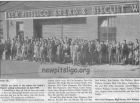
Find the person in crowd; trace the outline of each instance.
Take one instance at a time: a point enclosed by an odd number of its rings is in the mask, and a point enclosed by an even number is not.
[[[140,61],[139,60],[139,48],[140,50],[139,46],[139,42],[137,38],[135,44],[134,48],[135,60],[135,65],[138,65]]]
[[[26,60],[40,62],[45,63],[43,62],[47,62],[54,63],[52,62],[65,63],[70,63],[70,62],[74,65],[90,65],[107,63],[108,64],[132,64],[136,65],[139,64],[139,41],[136,39],[135,43],[131,41],[127,43],[125,39],[122,44],[121,42],[111,41],[87,40],[79,38],[76,38],[72,39],[67,37],[65,38],[61,38],[59,39],[55,37],[45,39],[43,38],[29,38],[27,37],[25,38],[19,34],[14,38],[12,40],[8,39],[4,42],[0,42],[0,57],[1,59],[12,60]]]
[[[122,53],[123,57],[123,64],[127,64],[128,60],[127,62],[128,58],[129,52],[128,46],[126,42],[126,41],[125,39],[122,47],[123,55]]]
[[[40,59],[42,63],[43,63],[45,59],[44,52],[44,45],[45,45],[42,39],[41,39],[40,43],[41,41],[40,48]]]
[[[116,64],[116,41],[113,41],[111,51],[112,59],[111,57],[112,61],[111,59],[112,63],[112,64]]]
[[[35,40],[34,45],[34,60],[37,61],[38,57],[38,45],[37,40]]]
[[[78,59],[77,55],[78,49],[78,43],[76,41],[73,45],[73,50],[71,51],[73,51],[72,55],[73,53],[73,65],[76,65],[78,62],[77,57]]]
[[[108,58],[109,64],[112,64],[112,52],[113,44],[108,42],[107,46],[108,44]]]
[[[116,45],[116,63],[119,64],[121,63],[121,46],[120,42],[117,42]]]
[[[103,40],[101,47],[101,51],[102,55],[101,53],[102,57],[102,63],[106,63],[107,57],[106,59],[107,51],[107,47],[104,42]]]
[[[16,39],[13,38],[12,40],[11,47],[11,59],[14,60],[15,60],[17,52]]]
[[[33,45],[31,39],[28,40],[27,51],[27,59],[30,61],[34,60],[33,59]]]
[[[8,37],[8,39],[5,43],[5,50],[6,52],[5,51],[6,59],[9,60],[10,60],[11,56],[11,41]]]
[[[2,40],[0,40],[0,60],[2,60],[4,49],[4,41]]]
[[[20,36],[18,36],[16,44],[17,49],[17,53],[16,58],[17,60],[21,60],[21,56],[22,50],[21,51],[22,44],[20,40]]]
[[[92,41],[90,41],[89,49],[90,57],[90,64],[93,65],[95,61],[94,50],[95,52],[96,45],[95,47],[95,43],[92,39]]]
[[[86,57],[86,48],[84,43],[82,43],[81,46],[81,64],[84,65],[85,65]]]
[[[57,57],[57,61],[58,63],[62,63],[63,59],[63,47],[61,43],[60,44],[60,40],[57,45],[57,52],[56,53]]]
[[[102,62],[102,45],[99,41],[98,39],[96,45],[96,46],[98,54],[98,63],[101,64]]]
[[[23,45],[21,46],[22,54],[22,60],[25,60],[26,58],[26,45],[23,41]]]
[[[134,50],[133,43],[131,42],[129,42],[128,47],[129,52],[128,59],[128,64],[134,64],[134,55],[133,48]]]
[[[49,40],[47,48],[48,48],[48,52],[47,50],[48,54],[49,61],[51,64],[53,60],[52,60],[53,58],[52,54],[53,56],[52,51],[53,45],[51,40]]]

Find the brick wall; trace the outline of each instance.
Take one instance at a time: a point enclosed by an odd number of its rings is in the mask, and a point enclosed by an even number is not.
[[[98,17],[94,16],[92,17],[88,17],[87,20],[87,28],[88,26],[87,36],[89,40],[94,40],[98,38]]]
[[[121,41],[125,39],[128,41],[132,40],[133,42],[136,38],[140,38],[140,17],[137,15],[132,15],[130,16],[117,16],[116,21],[117,19],[117,38],[116,36],[117,40],[117,41]],[[24,32],[25,38],[27,35],[30,39],[33,35],[33,31],[34,33],[33,26],[33,21],[32,19],[28,20],[30,19],[26,19],[24,20],[13,20],[9,21],[9,34],[10,38],[13,38],[16,34],[16,22],[21,21],[25,22],[24,23]],[[86,33],[84,37],[90,40],[93,39],[97,39],[98,37],[98,17],[94,16],[96,17],[87,17],[87,23],[85,25],[87,26]],[[5,39],[7,35],[7,31],[8,29],[6,25],[7,21],[3,21],[4,27],[4,37]],[[74,35],[77,36],[79,35]]]
[[[128,16],[117,16],[117,40],[120,41],[125,40],[130,41],[134,41],[136,39],[140,39],[140,16],[138,15],[130,15]]]

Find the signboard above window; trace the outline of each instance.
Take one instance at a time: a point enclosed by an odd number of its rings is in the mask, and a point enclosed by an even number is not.
[[[73,17],[80,16],[94,16],[107,15],[114,14],[112,15],[121,14],[139,13],[139,1],[135,2],[129,3],[126,2],[126,3],[109,4],[99,5],[90,5],[85,7],[85,6],[80,7],[82,6],[74,7],[69,8],[71,7],[55,8],[41,9],[25,10],[21,10],[7,11],[6,14],[6,19],[14,19],[19,18],[23,19],[28,18],[36,18],[34,19],[40,18],[38,19],[42,18],[65,17],[71,17],[75,16]]]

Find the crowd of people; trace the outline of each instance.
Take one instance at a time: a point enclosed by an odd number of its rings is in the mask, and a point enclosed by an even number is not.
[[[11,40],[9,39],[5,41],[1,41],[0,44],[0,59],[9,60],[25,60],[39,62],[43,63],[48,62],[53,63],[51,62],[64,63],[71,63],[74,65],[87,65],[102,64],[106,63],[107,64],[127,64],[138,65],[140,61],[139,58],[139,40],[138,42],[137,38],[135,42],[129,42],[125,40],[123,42],[109,41],[101,42],[98,40],[86,40],[77,38],[73,39],[67,37],[59,39],[55,37],[47,38],[48,39],[39,38],[29,39],[28,37],[24,38],[20,37],[20,35]]]

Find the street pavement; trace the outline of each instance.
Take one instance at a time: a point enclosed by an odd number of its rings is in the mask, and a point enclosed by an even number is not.
[[[39,72],[41,71],[40,69],[41,63],[25,61],[1,61],[0,76],[0,78],[7,79],[24,79],[39,78],[37,79],[44,78],[135,78],[140,77],[140,66],[130,65],[112,65],[104,64],[100,65],[86,66],[86,68],[90,68],[90,74],[78,74],[78,73],[71,75],[73,74],[63,73],[56,74],[54,73],[50,74]],[[73,66],[70,64],[61,64],[55,63],[51,64],[47,63],[45,65],[46,67],[50,65],[54,67],[57,67],[58,65],[63,67],[64,65],[68,65]],[[75,66],[78,67],[80,66]],[[83,66],[82,68],[84,68]]]

